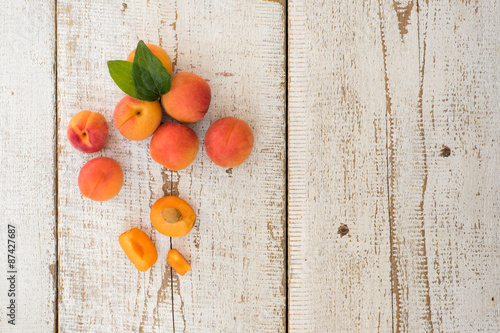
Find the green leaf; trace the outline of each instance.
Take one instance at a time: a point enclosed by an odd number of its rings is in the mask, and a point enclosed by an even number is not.
[[[150,101],[157,100],[162,94],[166,94],[171,89],[171,76],[158,58],[153,54],[142,40],[140,40],[137,46],[133,63],[132,77],[134,86],[140,99]]]
[[[133,63],[128,61],[116,60],[108,61],[107,63],[110,75],[119,88],[128,95],[139,100],[140,98],[134,86],[132,73],[133,71]]]

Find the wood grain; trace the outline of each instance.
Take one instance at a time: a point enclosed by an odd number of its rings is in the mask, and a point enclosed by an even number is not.
[[[172,23],[163,21],[168,17],[157,3],[143,1],[131,3],[102,1],[77,2],[59,0],[58,5],[58,76],[59,146],[59,330],[63,332],[146,332],[171,331],[172,325],[170,292],[167,287],[169,270],[164,267],[168,246],[152,229],[149,217],[150,208],[157,198],[163,196],[163,172],[161,166],[152,161],[149,154],[149,139],[141,142],[132,142],[122,137],[111,121],[115,105],[124,95],[113,82],[108,73],[106,60],[125,59],[140,39],[159,44],[161,32],[157,28]],[[106,202],[94,202],[81,196],[77,183],[78,172],[85,162],[97,156],[105,156],[117,159],[124,171],[124,185],[118,197]],[[110,137],[103,151],[89,155],[79,153],[68,144],[65,133],[68,122],[75,113],[85,109],[101,112],[110,122]],[[158,263],[145,273],[138,272],[124,254],[118,242],[118,235],[133,227],[138,227],[151,236],[159,251]]]
[[[0,13],[0,105],[0,208],[2,219],[0,235],[1,270],[0,287],[0,332],[50,332],[56,328],[56,228],[55,127],[55,48],[54,1],[13,1],[3,1]],[[15,297],[8,296],[12,287],[6,278],[10,277],[7,254],[15,255]],[[15,254],[8,251],[8,225],[15,226]],[[7,310],[11,299],[15,300],[16,313],[15,326],[8,323]]]
[[[305,1],[291,0],[289,4],[289,149],[288,164],[289,186],[289,250],[289,332],[387,332],[392,330],[391,276],[387,192],[386,123],[386,105],[384,77],[383,41],[380,36],[379,2],[344,2],[316,1],[314,7]]]
[[[500,193],[500,149],[500,100],[498,80],[500,72],[499,2],[452,1],[440,3],[430,2],[421,4],[419,17],[420,63],[420,129],[424,138],[427,181],[420,190],[422,196],[420,204],[425,225],[425,240],[428,265],[428,279],[430,294],[431,322],[435,332],[498,332],[500,325],[499,297],[500,264],[500,230],[498,226],[500,215],[499,197]],[[414,303],[409,303],[408,308],[411,313],[416,310]],[[412,147],[405,147],[405,153],[416,149]],[[404,223],[417,223],[412,219]],[[419,276],[409,276],[411,280]]]
[[[206,118],[192,126],[203,142],[205,132],[216,119],[227,116],[235,116],[248,122],[254,133],[255,143],[252,154],[244,164],[227,170],[217,166],[209,160],[202,145],[196,160],[191,167],[173,174],[174,194],[188,201],[196,210],[198,217],[195,227],[186,237],[173,239],[173,246],[186,256],[192,265],[192,271],[184,276],[173,273],[175,332],[284,332],[286,323],[285,236],[285,153],[286,149],[285,124],[285,7],[278,2],[255,1],[236,2],[232,1],[189,1],[178,2],[176,31],[177,49],[177,71],[191,71],[209,80],[212,90],[212,102]]]

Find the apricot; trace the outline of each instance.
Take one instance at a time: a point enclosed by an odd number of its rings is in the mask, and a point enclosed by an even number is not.
[[[185,235],[190,232],[194,225],[196,218],[196,214],[189,204],[181,198],[174,196],[167,196],[157,200],[151,208],[150,217],[152,224],[158,232],[171,237],[180,237]]]
[[[165,123],[159,127],[152,137],[150,145],[150,153],[153,160],[171,170],[177,171],[186,168],[195,160],[199,147],[199,141],[195,132],[190,128],[184,125],[175,123]]]
[[[202,78],[195,74],[186,72],[182,72],[175,75],[172,81],[171,90],[166,94],[162,95],[161,100],[163,106],[167,114],[178,121],[186,123],[192,123],[201,120],[206,114],[210,104],[211,98],[211,89],[207,82]]]
[[[167,70],[168,71],[171,76],[172,74],[172,63],[170,58],[166,51],[164,50],[160,47],[156,45],[152,44],[146,44],[146,45],[151,51],[160,61]],[[136,49],[134,49],[128,56],[126,60],[132,62],[133,62],[135,55]]]
[[[119,242],[123,250],[129,259],[135,266],[138,270],[143,272],[150,268],[157,260],[158,256],[156,248],[151,239],[141,230],[136,228],[132,228],[119,236]]]
[[[78,150],[85,153],[92,153],[101,150],[107,142],[109,129],[108,124],[104,116],[99,113],[86,110],[79,112],[69,121],[67,132],[67,136],[71,145]]]
[[[208,157],[216,164],[225,168],[232,168],[238,166],[244,162],[251,153],[254,141],[254,137],[251,129],[247,123],[234,117],[226,117],[218,120],[213,123],[206,132],[204,145]]]
[[[170,249],[167,255],[167,262],[176,272],[182,276],[191,269],[191,266],[178,250],[174,249]]]
[[[106,201],[111,199],[117,195],[120,191],[123,183],[123,172],[121,167],[114,159],[106,157],[99,157],[91,160],[86,163],[79,172],[78,181],[79,188],[82,195],[96,201]]]
[[[162,109],[160,103],[157,101],[151,102],[135,99],[129,96],[124,96],[116,106],[113,116],[113,121],[115,125],[119,130],[122,135],[128,139],[136,141],[144,140],[152,135],[161,123],[162,113]]]

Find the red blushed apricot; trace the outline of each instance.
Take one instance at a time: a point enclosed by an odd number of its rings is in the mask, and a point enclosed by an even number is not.
[[[91,153],[96,152],[102,149],[107,141],[109,128],[106,119],[99,113],[86,110],[78,113],[70,120],[67,130],[67,136],[70,144],[78,150],[85,153]]]
[[[195,160],[199,147],[199,141],[195,132],[187,126],[175,123],[165,123],[159,127],[152,137],[150,145],[150,153],[153,160],[171,170],[177,171],[186,168]]]
[[[182,276],[190,270],[191,270],[191,266],[178,250],[174,249],[170,249],[168,253],[167,258],[167,262],[176,272]]]
[[[141,229],[133,228],[119,236],[119,242],[123,250],[129,259],[135,266],[138,270],[143,272],[150,268],[157,260],[158,256],[156,248],[154,244],[148,236]]]
[[[106,157],[98,157],[87,162],[80,171],[78,178],[78,184],[82,195],[96,201],[106,201],[111,199],[117,195],[120,191],[123,183],[123,171],[119,164],[113,159]]]
[[[114,111],[113,118],[113,122],[123,136],[131,140],[138,141],[146,139],[152,135],[161,123],[162,113],[162,109],[160,103],[157,101],[151,102],[135,99],[129,96],[124,96],[117,105]]]
[[[170,58],[166,51],[164,50],[160,47],[156,45],[152,44],[146,44],[146,45],[151,51],[161,62],[165,68],[166,68],[170,75],[172,75],[172,63]],[[133,62],[135,55],[136,49],[134,49],[128,56],[126,60],[132,62]]]
[[[211,89],[207,82],[202,78],[192,73],[182,72],[175,75],[172,81],[171,90],[166,94],[161,97],[161,101],[166,113],[170,115],[173,118],[181,122],[190,123],[196,122],[202,119],[206,114],[210,104],[211,98]]]
[[[175,196],[167,196],[157,200],[151,209],[150,218],[153,226],[161,233],[167,236],[174,237],[180,237],[185,235],[190,232],[194,225],[196,218],[195,212],[187,202]]]
[[[207,131],[205,137],[205,149],[208,156],[213,162],[222,167],[227,168],[232,168],[238,166],[244,162],[251,153],[253,147],[254,139],[253,132],[247,123],[234,117],[225,117],[214,122]]]

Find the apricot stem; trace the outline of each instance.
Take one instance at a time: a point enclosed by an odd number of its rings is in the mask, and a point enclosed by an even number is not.
[[[170,223],[175,223],[179,221],[182,215],[180,211],[174,207],[168,207],[161,211],[162,218],[163,218],[165,222]]]

